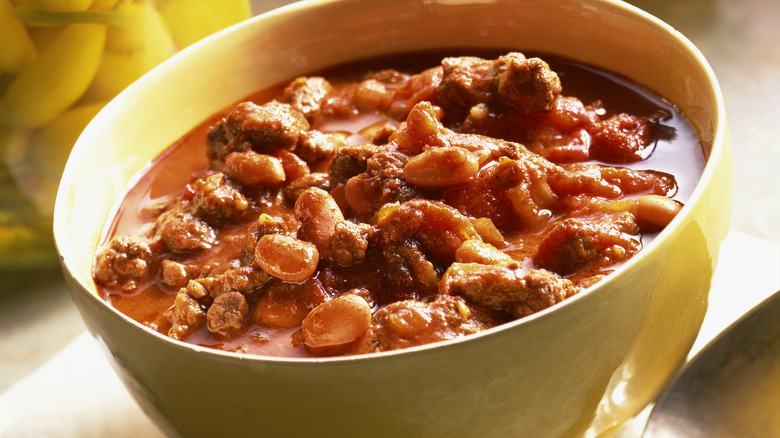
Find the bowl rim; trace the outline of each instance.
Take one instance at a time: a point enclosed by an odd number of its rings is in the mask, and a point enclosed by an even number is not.
[[[399,356],[414,355],[477,341],[482,338],[530,324],[564,307],[569,307],[582,300],[594,299],[605,286],[616,281],[643,259],[661,250],[662,246],[681,232],[679,224],[687,220],[693,204],[698,204],[707,183],[714,178],[716,167],[726,152],[727,133],[723,95],[714,71],[698,48],[684,35],[660,19],[637,7],[619,0],[583,0],[579,2],[602,7],[607,5],[661,30],[670,35],[704,73],[709,81],[707,91],[712,93],[714,100],[711,115],[713,121],[711,147],[705,158],[704,168],[681,212],[649,243],[637,254],[592,287],[555,305],[521,318],[463,337],[395,350],[347,356],[319,357],[285,357],[224,351],[176,340],[146,327],[114,308],[98,296],[94,283],[86,284],[70,272],[77,261],[70,259],[62,249],[68,243],[67,232],[58,218],[65,217],[65,194],[64,183],[58,190],[54,216],[54,238],[63,272],[77,283],[79,290],[70,292],[87,295],[90,300],[120,320],[122,324],[128,324],[176,350],[211,355],[224,360],[265,363],[279,363],[307,366],[323,363],[336,363],[379,360]],[[283,17],[303,9],[324,7],[333,3],[344,3],[345,0],[300,0],[263,13],[224,29],[197,42],[180,51],[148,73],[136,83],[132,84],[109,103],[87,127],[76,144],[63,174],[62,182],[68,181],[74,166],[71,162],[79,157],[80,145],[86,143],[90,133],[96,129],[99,121],[118,108],[125,96],[130,95],[146,77],[172,69],[183,60],[236,30],[259,25],[255,23]],[[484,0],[434,0],[430,3],[465,5],[484,2]],[[144,172],[142,167],[126,185],[130,185]],[[103,240],[108,228],[104,222],[99,243]],[[116,205],[109,210],[109,219],[115,214]],[[124,195],[124,191],[119,194],[118,200]],[[356,2],[363,0],[346,0]]]

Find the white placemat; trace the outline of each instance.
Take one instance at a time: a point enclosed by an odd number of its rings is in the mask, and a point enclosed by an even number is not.
[[[84,332],[47,363],[13,386],[0,396],[0,436],[18,438],[26,437],[101,438],[110,436],[115,438],[162,437],[161,433],[142,412],[124,388],[95,341]],[[755,305],[780,288],[780,246],[745,234],[732,232],[724,242],[710,297],[710,305],[699,336],[692,350],[693,355],[719,332]],[[627,424],[616,435],[620,438],[635,438],[641,436],[645,412]]]

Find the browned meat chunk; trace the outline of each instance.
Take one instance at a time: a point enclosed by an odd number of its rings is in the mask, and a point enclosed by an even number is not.
[[[429,304],[415,300],[397,301],[381,309],[374,314],[366,339],[369,349],[373,351],[388,351],[457,338],[484,330],[493,326],[495,322],[473,306],[469,306],[462,298],[453,296],[441,296]]]
[[[210,226],[200,219],[187,212],[176,209],[172,209],[159,216],[156,222],[156,228],[158,236],[169,250],[176,253],[196,251],[207,249],[212,247],[216,242],[216,237],[214,231]]]
[[[228,292],[216,297],[206,313],[206,324],[209,331],[222,337],[229,338],[239,335],[243,327],[249,316],[250,310],[250,306],[245,296],[238,292]]]
[[[328,171],[331,179],[334,185],[346,182],[350,178],[366,171],[368,159],[382,150],[381,146],[367,144],[365,145],[351,145],[340,148],[332,160]]]
[[[494,100],[496,74],[495,69],[495,61],[474,57],[450,57],[442,60],[443,74],[442,80],[438,88],[436,103],[450,113],[456,116],[465,116],[473,106]]]
[[[112,239],[108,247],[98,256],[94,273],[96,280],[107,287],[128,290],[134,289],[141,283],[150,279],[154,272],[155,259],[148,243],[139,238],[130,236],[120,236]]]
[[[383,251],[384,259],[383,270],[387,283],[395,287],[396,295],[411,299],[418,299],[436,292],[439,276],[434,266],[427,258],[421,249],[419,244],[411,240],[392,245]]]
[[[370,241],[374,240],[376,231],[370,224],[348,221],[344,220],[335,225],[330,257],[339,264],[345,266],[349,266],[361,261],[365,258]]]
[[[523,55],[515,52],[498,58],[496,64],[497,90],[502,102],[506,105],[520,110],[525,113],[546,112],[554,108],[555,102],[562,90],[560,81],[556,73],[552,71],[547,63],[539,58],[527,58]]]
[[[630,235],[638,234],[638,225],[634,216],[629,211],[587,221],[577,218],[569,218],[556,225],[543,239],[536,254],[533,259],[536,265],[563,275],[594,268],[610,266],[630,258],[640,247],[639,241]]]
[[[471,108],[478,104],[497,105],[513,108],[524,113],[545,112],[551,110],[562,90],[560,81],[556,73],[552,71],[547,63],[538,58],[527,58],[519,53],[511,53],[494,60],[486,60],[474,57],[445,58],[442,62],[443,70],[443,77],[437,92],[437,103],[448,112],[448,116],[461,120],[468,114]]]
[[[192,333],[204,325],[206,318],[206,313],[200,303],[195,299],[189,295],[182,289],[176,295],[173,306],[166,311],[165,315],[173,325],[167,334],[171,337],[178,340],[184,340]]]
[[[302,114],[311,122],[315,120],[320,113],[321,108],[332,88],[331,84],[325,79],[321,77],[299,77],[294,80],[285,88],[284,93],[285,98],[291,106]]]
[[[216,298],[224,294],[232,292],[237,292],[247,295],[252,295],[256,290],[260,288],[270,279],[270,275],[261,269],[251,266],[246,266],[238,268],[229,269],[221,273],[193,280],[188,283],[186,287],[186,293],[199,299],[209,294],[212,298]]]
[[[516,318],[526,316],[556,304],[577,293],[579,289],[570,281],[545,270],[524,270],[517,261],[501,265],[487,265],[467,263],[453,263],[442,277],[438,291],[443,294],[464,296],[468,299],[490,307],[504,309]]]
[[[207,137],[207,147],[209,158],[213,161],[222,161],[230,152],[242,152],[250,149],[260,153],[271,153],[277,149],[293,149],[302,133],[310,129],[310,125],[303,115],[288,104],[272,101],[263,105],[258,105],[251,102],[241,102],[228,114],[224,120],[211,129]]]
[[[194,195],[192,203],[192,210],[194,214],[205,219],[213,224],[219,224],[221,220],[238,218],[248,210],[249,204],[247,200],[241,192],[227,181],[223,173],[216,172],[199,179],[191,186],[194,191]]]

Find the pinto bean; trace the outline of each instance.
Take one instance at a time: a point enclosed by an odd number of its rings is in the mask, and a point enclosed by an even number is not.
[[[637,219],[640,224],[647,225],[654,227],[664,227],[670,223],[676,216],[682,208],[682,204],[677,201],[667,197],[658,195],[645,195],[637,199]]]
[[[312,187],[301,193],[295,204],[294,210],[296,219],[300,221],[300,227],[297,234],[299,238],[313,243],[323,256],[329,254],[334,236],[336,224],[344,220],[343,214],[333,197],[326,191],[316,187]]]
[[[317,306],[307,315],[302,324],[302,329],[305,346],[313,348],[331,347],[350,343],[358,339],[365,334],[371,324],[371,309],[366,300],[359,296],[352,294],[345,294]]]
[[[192,333],[205,324],[206,320],[206,314],[201,305],[197,300],[187,294],[186,291],[180,290],[175,297],[173,305],[164,312],[164,316],[173,324],[167,334],[171,337],[178,340],[184,340]]]
[[[476,156],[464,148],[448,146],[428,148],[408,161],[404,167],[404,177],[410,183],[422,187],[434,188],[441,187],[448,187],[464,183],[473,179],[479,170],[479,163]]]
[[[255,248],[255,262],[270,275],[285,281],[301,282],[311,277],[316,270],[319,260],[319,254],[315,245],[305,241],[281,234],[262,235]]]
[[[239,183],[246,186],[275,186],[285,181],[285,172],[281,160],[270,155],[260,154],[250,150],[243,152],[235,152],[228,155],[225,160],[225,164],[224,173]]]

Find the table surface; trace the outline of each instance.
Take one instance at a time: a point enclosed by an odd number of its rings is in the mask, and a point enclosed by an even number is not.
[[[733,151],[734,187],[732,230],[772,242],[780,244],[780,187],[775,178],[775,168],[780,161],[780,149],[774,140],[780,136],[780,105],[774,104],[774,99],[780,99],[780,15],[780,0],[633,0],[633,4],[664,20],[691,40],[701,51],[710,63],[720,83],[724,95]],[[65,289],[63,278],[57,267],[39,270],[19,272],[0,272],[0,394],[45,363],[83,332],[84,326]],[[257,0],[253,2],[255,13],[286,3],[279,0]]]

